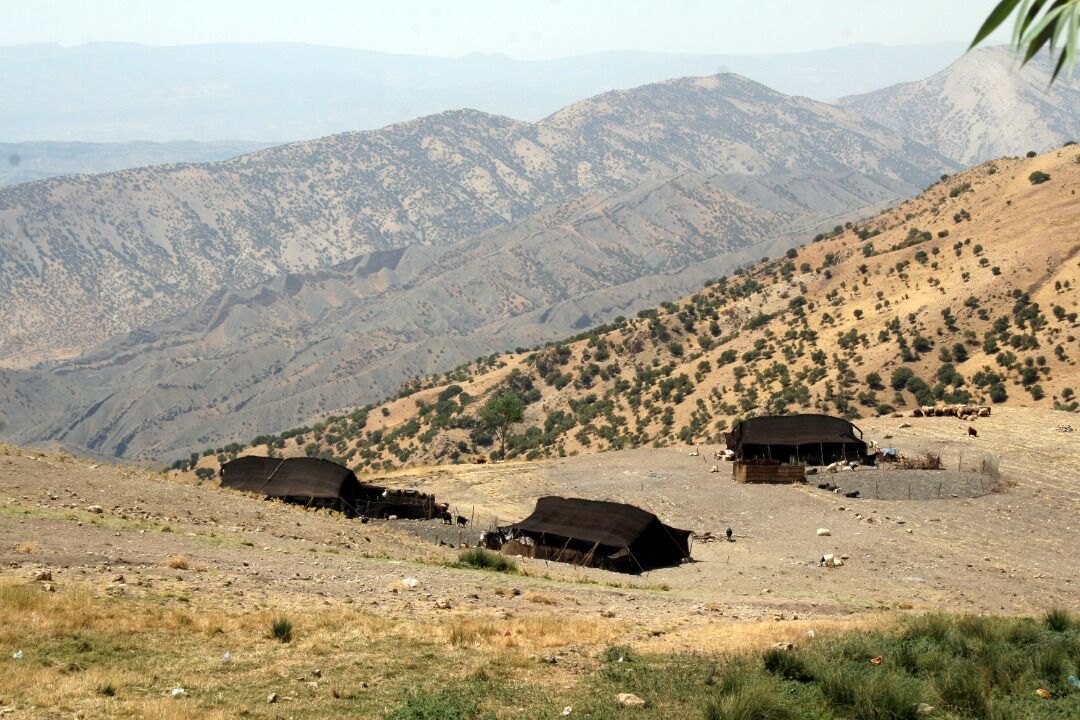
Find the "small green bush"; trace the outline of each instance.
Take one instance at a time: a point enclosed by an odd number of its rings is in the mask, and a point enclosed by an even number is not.
[[[1042,171],[1033,171],[1028,178],[1031,184],[1035,185],[1043,183],[1051,179],[1050,175]]]
[[[283,643],[290,643],[293,637],[293,626],[290,620],[283,616],[273,619],[271,626],[271,637]]]
[[[1065,610],[1061,608],[1054,608],[1047,611],[1044,616],[1044,622],[1047,628],[1055,632],[1067,632],[1073,627],[1073,621],[1069,613]]]
[[[789,650],[770,649],[763,655],[763,664],[767,671],[784,679],[800,682],[812,682],[815,678],[814,674],[805,661],[797,652]]]

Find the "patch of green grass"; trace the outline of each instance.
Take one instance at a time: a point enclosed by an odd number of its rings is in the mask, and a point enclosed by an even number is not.
[[[461,552],[455,564],[459,567],[468,567],[506,573],[516,574],[520,571],[515,561],[501,554],[480,548],[472,548]]]
[[[490,689],[486,687],[487,682],[472,682],[435,690],[424,688],[412,690],[407,693],[400,705],[385,715],[388,720],[486,720],[495,717],[490,712],[481,711],[481,704]]]

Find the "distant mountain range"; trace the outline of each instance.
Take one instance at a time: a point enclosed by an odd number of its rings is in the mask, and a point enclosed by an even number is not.
[[[534,122],[574,102],[611,90],[624,89],[677,77],[736,72],[787,94],[827,100],[921,78],[940,70],[964,52],[961,43],[894,47],[859,45],[802,53],[767,55],[690,55],[635,52],[607,52],[543,61],[520,61],[501,55],[473,55],[457,58],[425,57],[293,44],[235,44],[159,47],[117,43],[98,43],[66,48],[54,44],[0,47],[1,140],[124,142],[134,140],[230,141],[240,138],[262,142],[300,141],[347,131],[374,129],[422,116],[465,107]]]
[[[0,143],[0,186],[10,185],[64,175],[101,173],[144,166],[183,162],[207,162],[227,159],[274,144],[242,141],[195,142],[191,141],[175,141],[166,143],[146,142],[104,143],[70,142],[42,142]]]

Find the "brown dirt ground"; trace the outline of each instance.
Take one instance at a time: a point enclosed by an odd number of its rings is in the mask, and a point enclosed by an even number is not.
[[[388,618],[574,616],[616,626],[628,642],[670,649],[705,649],[719,642],[730,623],[773,618],[824,623],[888,609],[1004,613],[1034,612],[1056,605],[1080,611],[1080,555],[1074,546],[1080,531],[1080,434],[1055,430],[1072,416],[1038,409],[1004,408],[976,422],[978,438],[968,438],[965,423],[949,418],[863,420],[866,435],[909,454],[930,450],[940,453],[948,470],[940,474],[867,469],[827,477],[845,487],[892,488],[880,495],[901,499],[846,498],[808,486],[745,486],[732,483],[728,464],[711,474],[711,446],[690,457],[688,448],[641,449],[539,462],[410,469],[390,476],[391,484],[432,491],[464,515],[478,518],[473,530],[524,516],[540,494],[557,494],[634,502],[671,524],[720,535],[731,526],[736,540],[694,544],[694,562],[636,577],[529,560],[523,563],[529,575],[513,576],[450,567],[457,551],[434,545],[432,534],[458,544],[458,530],[401,521],[359,523],[332,513],[310,511],[145,472],[8,447],[0,449],[0,578],[26,581],[42,569],[52,570],[55,588],[86,583],[104,594],[162,592],[215,597],[233,608],[358,604]],[[1001,459],[1002,482],[950,469],[976,467],[987,453]],[[821,569],[816,562],[824,552],[847,555],[844,568]],[[451,610],[435,608],[439,599],[450,600]],[[401,583],[408,577],[419,581],[413,590]],[[818,537],[816,528],[829,528],[831,536]],[[908,501],[906,484],[916,487]]]

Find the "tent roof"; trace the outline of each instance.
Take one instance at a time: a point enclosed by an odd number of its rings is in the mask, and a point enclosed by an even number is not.
[[[746,419],[735,426],[730,436],[729,447],[734,449],[744,445],[767,445],[790,446],[821,443],[826,444],[846,443],[851,444],[863,443],[861,430],[848,421],[841,418],[817,414],[803,414],[801,415],[765,416]]]
[[[639,508],[620,503],[553,496],[540,497],[533,512],[521,522],[511,525],[512,529],[575,539],[619,548],[631,546],[652,524],[659,521],[655,515]]]
[[[317,498],[341,498],[349,495],[349,485],[359,485],[354,473],[347,468],[329,461],[315,458],[291,458],[285,459],[256,456],[244,456],[222,465],[222,485],[234,489],[277,497],[293,496]]]

